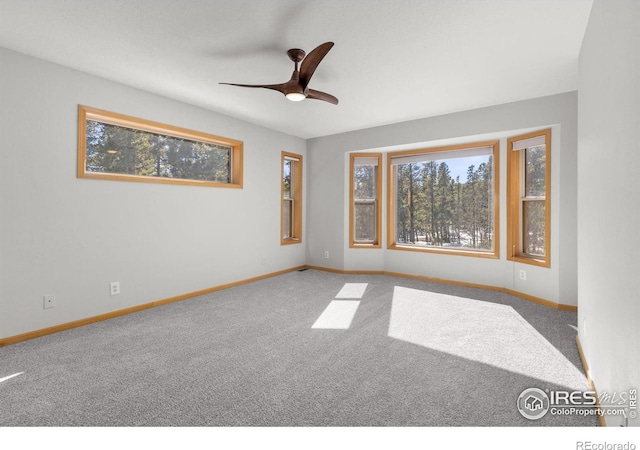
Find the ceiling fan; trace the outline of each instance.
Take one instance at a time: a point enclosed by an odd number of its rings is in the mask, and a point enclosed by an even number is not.
[[[262,88],[274,90],[282,93],[291,101],[300,101],[306,98],[321,100],[337,105],[339,100],[336,97],[327,93],[311,89],[308,86],[312,76],[319,64],[333,46],[334,42],[327,42],[318,46],[307,55],[304,50],[295,48],[287,51],[287,55],[294,62],[295,66],[294,71],[290,80],[284,83],[279,84],[257,85],[229,83],[219,83],[228,85],[253,88]]]

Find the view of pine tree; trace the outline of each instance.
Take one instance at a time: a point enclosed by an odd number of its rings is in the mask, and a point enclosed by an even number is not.
[[[283,218],[282,216],[283,238],[292,238],[293,211],[292,188],[292,173],[293,163],[291,160],[285,159],[283,163],[283,205],[282,210]]]
[[[545,256],[545,223],[546,219],[545,214],[546,176],[546,146],[542,145],[525,149],[525,170],[524,197],[525,199],[522,213],[524,225],[523,248],[527,254],[539,256]]]
[[[215,144],[195,141],[94,121],[86,120],[86,171],[96,172],[185,179],[229,183],[231,171],[231,148]]]
[[[476,250],[493,250],[494,203],[493,174],[493,163],[492,156],[487,156],[486,161],[477,166],[471,165],[467,169],[466,180],[462,181],[459,175],[453,178],[449,165],[446,161],[427,161],[395,165],[396,195],[396,242],[403,245],[410,244],[422,246],[446,246],[468,248]]]
[[[355,217],[354,225],[355,229],[355,240],[360,241],[373,242],[376,238],[376,166],[372,165],[354,165],[354,205],[355,209],[354,213]]]

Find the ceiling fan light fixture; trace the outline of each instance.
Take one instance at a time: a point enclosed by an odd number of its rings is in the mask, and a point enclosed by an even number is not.
[[[296,102],[298,102],[303,100],[307,97],[302,93],[296,92],[291,92],[286,94],[286,98],[291,101]]]
[[[339,100],[332,95],[309,88],[309,82],[317,67],[322,60],[333,46],[334,42],[325,42],[314,49],[307,55],[302,49],[291,49],[286,53],[294,64],[294,70],[290,80],[284,83],[274,84],[249,84],[227,83],[221,82],[220,84],[251,88],[261,88],[273,90],[282,93],[290,101],[299,102],[307,98],[325,101],[337,105]]]

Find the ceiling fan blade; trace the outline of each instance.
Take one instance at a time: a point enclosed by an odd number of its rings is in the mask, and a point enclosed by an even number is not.
[[[334,96],[327,93],[311,89],[308,89],[307,96],[307,98],[312,99],[322,100],[333,104],[336,105],[338,104],[338,99]]]
[[[235,86],[254,88],[262,88],[274,90],[280,92],[284,94],[286,93],[285,90],[286,83],[279,84],[261,85],[242,84],[230,83],[224,83],[222,82],[218,84],[222,84]]]
[[[320,45],[310,52],[302,61],[300,69],[300,82],[303,87],[307,87],[311,78],[317,67],[322,60],[335,44],[332,42],[327,42]]]

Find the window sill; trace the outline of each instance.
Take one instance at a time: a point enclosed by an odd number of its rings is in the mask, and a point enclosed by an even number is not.
[[[388,249],[393,250],[410,251],[428,253],[447,255],[451,255],[483,258],[498,259],[499,257],[497,253],[493,251],[463,250],[451,247],[447,248],[421,247],[398,244],[393,244],[388,246]]]
[[[548,259],[543,259],[527,256],[520,255],[516,256],[511,256],[506,259],[519,263],[527,264],[536,266],[548,268],[550,267],[550,263]]]
[[[163,184],[182,185],[193,186],[212,187],[231,188],[242,189],[242,184],[236,183],[225,183],[209,181],[174,178],[164,177],[123,174],[113,174],[101,172],[95,172],[83,171],[78,173],[78,178],[119,181],[149,183]]]
[[[281,245],[298,244],[302,242],[302,240],[297,238],[287,238],[281,240]]]
[[[355,242],[357,243],[351,243],[349,247],[352,248],[364,249],[381,248],[381,245],[378,243],[359,243]]]

